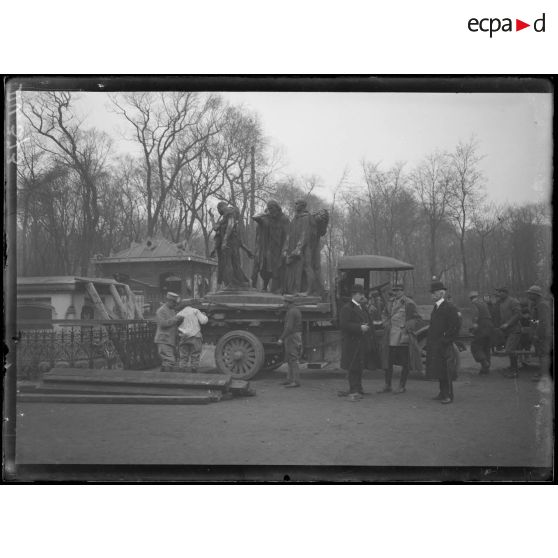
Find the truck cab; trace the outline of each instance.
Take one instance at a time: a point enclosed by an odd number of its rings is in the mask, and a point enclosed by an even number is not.
[[[413,276],[410,272],[414,269],[413,265],[387,256],[371,255],[341,256],[338,261],[336,282],[331,302],[333,316],[337,318],[339,309],[351,296],[351,290],[355,284],[362,286],[367,297],[376,296],[380,304],[387,304],[387,294],[392,284],[400,280],[412,282]]]

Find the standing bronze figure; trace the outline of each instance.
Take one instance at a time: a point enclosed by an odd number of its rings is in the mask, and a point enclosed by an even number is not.
[[[284,262],[282,256],[282,250],[285,243],[290,222],[288,218],[283,212],[281,206],[275,201],[271,200],[267,204],[265,212],[252,216],[253,220],[257,223],[256,236],[256,246],[252,277],[252,286],[257,287],[258,275],[263,279],[263,291],[267,290],[270,282],[272,293],[281,293],[284,271]]]
[[[324,290],[323,286],[321,270],[321,238],[326,234],[329,221],[329,214],[326,209],[322,209],[312,215],[312,223],[313,227],[311,245],[311,263],[314,274],[314,283],[308,287],[309,294],[322,295]]]
[[[314,286],[315,274],[312,265],[312,243],[314,239],[314,230],[315,226],[313,217],[307,210],[307,204],[305,200],[296,200],[295,205],[295,215],[290,224],[283,251],[283,255],[286,261],[285,282],[284,289],[286,293],[295,294],[310,294],[306,292]]]
[[[249,288],[249,282],[241,267],[240,254],[240,249],[243,248],[249,255],[253,255],[243,245],[240,234],[240,215],[237,209],[224,202],[219,202],[217,209],[220,215],[219,220],[214,223],[214,238],[215,246],[212,254],[216,254],[218,261],[218,284],[223,286],[223,288],[228,290],[243,289]]]

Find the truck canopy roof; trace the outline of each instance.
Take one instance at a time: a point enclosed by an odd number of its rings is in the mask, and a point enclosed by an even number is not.
[[[414,266],[408,263],[390,257],[377,255],[357,255],[355,256],[344,256],[339,258],[338,263],[338,269],[342,271],[346,270],[365,269],[383,271],[410,270],[414,269]]]

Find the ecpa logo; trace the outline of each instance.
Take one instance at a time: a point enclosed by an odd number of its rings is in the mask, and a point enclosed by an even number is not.
[[[468,20],[468,29],[472,32],[488,32],[491,39],[495,32],[514,32],[512,18],[480,18],[482,19],[472,18]],[[535,32],[545,32],[545,12],[542,16],[534,21],[532,27]],[[517,32],[532,26],[530,24],[516,18],[515,21],[515,31]]]

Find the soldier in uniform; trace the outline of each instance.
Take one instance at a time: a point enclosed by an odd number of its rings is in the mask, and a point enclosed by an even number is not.
[[[488,308],[485,302],[481,300],[477,291],[472,291],[469,295],[473,311],[471,333],[473,334],[473,339],[471,343],[471,352],[476,362],[480,363],[481,367],[479,373],[483,375],[489,374],[490,368],[490,362],[491,344],[493,327],[492,319]]]
[[[166,296],[166,300],[156,312],[156,321],[157,325],[156,334],[154,340],[157,346],[158,352],[162,362],[161,367],[161,371],[173,371],[176,366],[176,362],[175,351],[178,325],[182,323],[183,317],[177,315],[176,311],[179,305],[179,295],[172,292],[167,292]]]
[[[505,337],[505,344],[504,351],[509,354],[510,363],[510,367],[508,372],[503,375],[509,378],[516,378],[518,375],[518,356],[513,352],[518,350],[521,342],[520,305],[518,300],[509,296],[509,290],[505,287],[501,287],[496,290],[496,295],[498,299],[500,322],[499,328]]]
[[[551,307],[547,300],[542,297],[543,293],[541,287],[534,285],[527,290],[527,295],[533,306],[534,329],[533,342],[537,355],[540,360],[540,370],[531,378],[535,381],[540,380],[543,374],[549,373],[550,367],[550,356],[552,348],[552,330]]]
[[[286,381],[282,383],[286,388],[295,388],[300,386],[300,378],[299,361],[302,351],[302,315],[300,309],[295,306],[296,297],[293,295],[285,294],[284,299],[287,310],[285,316],[284,329],[277,343],[284,345],[285,356],[288,366],[288,372]]]
[[[386,309],[384,334],[382,347],[385,365],[385,387],[378,393],[388,393],[392,391],[393,364],[402,365],[399,387],[392,393],[399,394],[406,392],[406,384],[410,368],[420,371],[422,370],[421,353],[415,334],[421,320],[416,303],[410,298],[405,295],[403,283],[396,283],[392,288],[395,297]]]

